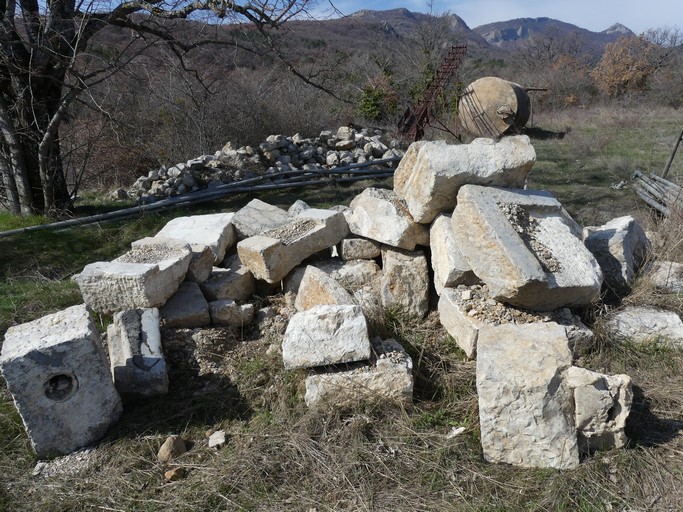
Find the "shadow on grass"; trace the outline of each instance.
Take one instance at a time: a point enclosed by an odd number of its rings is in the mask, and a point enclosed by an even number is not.
[[[538,127],[527,127],[522,130],[522,133],[528,136],[532,139],[539,140],[551,140],[555,139],[560,140],[564,138],[567,132],[556,132]]]
[[[652,412],[651,399],[646,396],[641,387],[633,385],[633,399],[631,412],[627,420],[626,427],[626,432],[628,437],[631,441],[632,446],[653,447],[667,443],[678,437],[683,429],[683,421],[669,418],[662,418],[658,417]]]

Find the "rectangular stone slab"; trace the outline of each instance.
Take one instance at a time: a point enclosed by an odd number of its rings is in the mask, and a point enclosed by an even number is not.
[[[217,213],[212,214],[178,217],[168,222],[155,236],[180,239],[191,245],[201,244],[209,247],[214,255],[214,263],[221,263],[227,251],[236,241],[236,234],[232,223],[233,213]]]

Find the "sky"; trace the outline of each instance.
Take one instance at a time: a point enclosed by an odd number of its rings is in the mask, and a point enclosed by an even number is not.
[[[431,0],[432,14],[442,14],[448,12],[458,15],[471,28],[488,23],[526,17],[530,18],[547,17],[570,23],[589,30],[598,32],[606,29],[615,23],[621,23],[636,33],[640,33],[650,28],[675,27],[683,30],[683,0],[439,0]],[[413,12],[430,12],[429,0],[381,0],[377,1],[359,0],[331,0],[335,7],[344,14],[351,14],[361,9],[382,10],[404,7]],[[319,16],[329,15],[332,11],[328,0],[318,0],[314,13]]]

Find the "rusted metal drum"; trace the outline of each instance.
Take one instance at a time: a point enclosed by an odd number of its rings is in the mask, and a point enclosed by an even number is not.
[[[484,77],[470,84],[464,91],[461,97],[459,107],[459,117],[465,129],[475,136],[497,138],[509,131],[512,127],[521,128],[525,125],[529,118],[531,110],[531,103],[527,92],[518,84],[495,77]]]

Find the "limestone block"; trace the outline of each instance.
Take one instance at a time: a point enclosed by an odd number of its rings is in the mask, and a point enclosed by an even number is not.
[[[297,311],[304,311],[318,305],[349,305],[354,304],[352,296],[336,281],[325,272],[313,266],[308,265],[306,268],[299,287],[295,302],[295,307]]]
[[[244,265],[250,270],[257,279],[261,279],[269,283],[276,283],[283,279],[290,271],[305,259],[317,252],[335,245],[348,234],[348,226],[342,213],[328,210],[309,209],[300,213],[294,222],[274,230],[268,231],[261,236],[254,236],[240,242],[237,247],[239,256]]]
[[[599,296],[602,280],[602,273],[596,260],[577,236],[580,230],[558,201],[546,192],[526,190],[510,190],[465,184],[460,190],[452,219],[457,245],[474,272],[489,288],[489,292],[494,299],[524,308],[542,311],[589,304]]]
[[[427,259],[422,251],[406,251],[395,249],[385,246],[382,250],[383,271],[380,280],[380,289],[382,304],[385,308],[398,310],[410,316],[422,318],[428,311],[429,287],[429,279]]]
[[[199,215],[175,218],[170,221],[157,233],[157,237],[175,238],[182,240],[191,245],[199,244],[208,246],[214,255],[214,262],[218,263],[223,260],[226,252],[236,241],[236,234],[232,223],[233,213],[217,213],[213,214]]]
[[[570,367],[566,373],[567,384],[573,392],[575,408],[575,424],[577,429],[580,453],[589,453],[595,450],[607,450],[624,447],[628,440],[625,431],[626,421],[630,413],[633,395],[631,378],[627,375],[616,375],[610,376],[578,367]]]
[[[245,304],[239,305],[234,300],[226,299],[209,302],[209,307],[212,324],[217,325],[242,326],[252,323],[254,316],[254,308],[253,304]]]
[[[561,469],[575,468],[579,462],[579,455],[572,403],[572,393],[564,377],[564,371],[571,366],[572,359],[564,329],[554,324],[535,323],[522,325],[503,325],[481,331],[478,338],[476,380],[479,399],[481,438],[484,457],[489,462],[506,463],[523,467],[543,467]]]
[[[191,244],[192,255],[186,276],[186,280],[198,283],[200,284],[207,280],[212,270],[215,260],[214,252],[207,246],[199,244]]]
[[[439,214],[433,222],[430,228],[431,265],[434,272],[434,283],[436,291],[440,295],[444,287],[455,287],[461,284],[468,285],[478,283],[478,279],[461,253],[457,245],[450,215],[446,214]]]
[[[177,328],[192,328],[205,326],[210,324],[209,308],[208,304],[198,284],[193,282],[184,282],[180,286],[177,292],[166,303],[161,309],[161,316],[166,326]]]
[[[648,307],[627,307],[615,313],[607,322],[606,327],[610,336],[619,341],[627,341],[635,343],[654,343],[677,347],[683,347],[683,320],[674,312]]]
[[[371,347],[365,318],[360,307],[348,305],[321,305],[296,314],[291,317],[285,333],[282,346],[283,360],[286,369],[291,369],[332,365],[369,359]]]
[[[214,267],[209,278],[201,285],[201,289],[208,301],[212,301],[224,299],[241,300],[247,300],[255,293],[255,280],[253,275],[249,269],[242,263],[238,255],[234,255],[222,263],[228,268]]]
[[[351,201],[351,213],[347,217],[350,230],[354,234],[396,247],[413,251],[416,245],[429,245],[429,233],[427,227],[417,224],[409,214],[403,201],[392,191],[382,189],[368,188]]]
[[[85,303],[96,312],[111,314],[128,309],[158,307],[163,305],[177,290],[186,275],[192,255],[191,247],[183,242],[174,239],[158,238],[147,238],[133,243],[132,250],[111,262],[98,262],[87,265],[74,279],[78,284]]]
[[[499,325],[512,324],[517,325],[533,323],[548,323],[561,326],[565,331],[568,346],[573,355],[577,357],[591,347],[594,337],[592,331],[582,323],[580,319],[567,308],[546,312],[534,312],[507,306],[490,298],[485,286],[475,286],[469,287],[445,288],[440,296],[438,307],[441,324],[470,359],[475,357],[478,338],[482,330],[495,327]]]
[[[524,135],[505,137],[498,141],[484,138],[476,139],[470,144],[450,145],[443,141],[435,141],[415,143],[411,145],[396,169],[394,181],[394,189],[398,196],[406,202],[408,209],[414,220],[419,223],[430,223],[441,211],[452,211],[455,206],[459,188],[466,184],[519,188],[523,187],[526,177],[536,160],[536,153],[528,137]]]
[[[233,215],[232,222],[239,238],[242,239],[262,234],[263,232],[274,229],[291,222],[293,217],[287,212],[275,206],[264,202],[258,199],[254,199]]]
[[[372,363],[348,370],[314,374],[308,377],[305,384],[306,388],[305,401],[307,406],[344,407],[367,402],[380,402],[411,403],[413,391],[412,360],[399,343],[391,339],[382,341],[378,339],[372,341],[373,354]]]
[[[683,264],[669,261],[658,261],[653,263],[649,271],[649,278],[656,288],[667,293],[683,293]]]
[[[78,305],[24,324],[8,328],[0,356],[0,368],[34,449],[41,459],[57,454],[66,454],[96,442],[104,436],[109,426],[118,420],[122,411],[121,401],[112,381],[107,360],[100,337],[85,305]]]
[[[107,339],[112,377],[119,393],[146,397],[168,394],[168,382],[167,371],[162,346],[159,322],[159,310],[155,308],[123,311],[114,315],[113,322],[107,329]]]
[[[339,256],[344,260],[354,260],[359,259],[366,260],[370,260],[380,256],[381,252],[379,243],[373,240],[362,238],[357,238],[346,238],[338,244],[337,249]]]
[[[630,285],[636,273],[645,261],[650,245],[644,230],[632,215],[614,219],[599,227],[584,227],[584,243],[597,260],[603,273],[605,287],[618,295],[627,295],[630,291]]]
[[[308,204],[300,199],[298,199],[289,207],[288,212],[290,215],[295,216],[304,211],[311,208]]]

